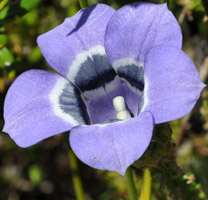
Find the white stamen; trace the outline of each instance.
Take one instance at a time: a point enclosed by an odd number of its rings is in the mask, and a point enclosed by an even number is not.
[[[123,97],[122,96],[118,96],[113,99],[113,103],[114,107],[117,112],[124,111],[125,111],[125,102]]]
[[[113,104],[115,111],[116,109],[117,115],[116,113],[116,118],[121,120],[125,120],[131,117],[130,116],[130,115],[128,111],[126,110],[125,105],[125,101],[123,97],[122,96],[118,96],[113,99]]]
[[[126,110],[124,111],[118,112],[116,116],[117,119],[124,120],[129,118],[129,114]]]

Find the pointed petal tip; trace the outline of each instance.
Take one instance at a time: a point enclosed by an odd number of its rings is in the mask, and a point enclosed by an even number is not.
[[[120,170],[116,171],[114,172],[116,172],[122,176],[126,176],[125,175],[127,168],[124,170],[118,171]]]
[[[203,90],[206,86],[207,88],[207,85],[201,81],[200,88],[201,86],[201,90]]]
[[[122,176],[125,176],[126,172],[126,171],[128,168],[128,167],[132,166],[130,165],[126,167],[122,167],[120,170],[116,170],[116,172]]]
[[[207,86],[207,85],[200,80],[199,81],[198,88],[198,92],[199,92],[197,97],[197,101],[199,99],[202,92]]]
[[[9,135],[10,138],[14,141],[16,145],[22,148],[26,148],[32,145],[24,145],[27,144],[23,142],[23,143],[20,141],[14,136],[13,135],[12,133],[11,135],[11,131],[9,127],[10,126],[7,126],[6,122],[3,127],[2,132],[3,132]]]
[[[10,135],[10,126],[5,119],[4,127],[3,125],[2,132],[9,134],[7,135]]]
[[[6,126],[5,123],[2,129],[2,132],[7,133],[6,128]]]

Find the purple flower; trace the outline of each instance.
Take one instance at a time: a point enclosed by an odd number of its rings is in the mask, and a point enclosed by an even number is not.
[[[74,152],[83,162],[95,168],[109,170],[124,174],[126,169],[136,160],[140,158],[150,143],[154,124],[162,123],[182,117],[191,110],[199,97],[204,85],[200,80],[196,68],[188,56],[181,50],[182,40],[181,30],[174,16],[167,8],[166,4],[136,3],[127,5],[116,11],[107,5],[99,4],[83,9],[74,16],[65,20],[63,24],[38,37],[39,46],[46,60],[59,74],[41,70],[34,70],[28,71],[19,76],[10,88],[6,97],[4,111],[5,124],[4,129],[19,146],[27,147],[49,137],[66,131],[70,131],[69,141]],[[116,120],[116,112],[113,106],[113,99],[117,96],[123,96],[128,110],[132,118],[122,121]]]

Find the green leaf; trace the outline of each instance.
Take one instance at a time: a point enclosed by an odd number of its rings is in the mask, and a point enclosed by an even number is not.
[[[41,0],[20,0],[15,3],[11,3],[4,7],[0,12],[0,25],[3,25],[12,21],[22,16],[34,8],[38,6],[41,2]]]
[[[7,5],[9,0],[4,0],[0,1],[0,10],[1,10]]]
[[[191,10],[195,10],[199,12],[204,12],[204,6],[202,4],[201,0],[192,0],[189,5],[188,8]]]
[[[11,65],[14,61],[14,59],[13,55],[8,48],[4,47],[5,48],[0,49],[0,68],[7,67]]]
[[[34,9],[25,15],[24,16],[22,19],[22,22],[26,25],[31,27],[35,27],[37,24],[39,20],[39,15],[37,14],[39,14],[37,9]]]
[[[30,1],[26,0],[21,0],[20,3],[20,7],[28,11],[29,11],[36,7],[41,1],[42,0],[28,0]]]
[[[42,58],[42,54],[39,47],[37,46],[33,49],[32,50],[29,55],[28,57],[28,61],[31,63],[36,63]]]
[[[4,47],[7,43],[7,35],[3,34],[0,34],[0,48]]]
[[[28,171],[29,175],[29,178],[32,184],[37,185],[41,183],[42,179],[42,172],[40,168],[38,166],[34,165],[29,168],[29,173]]]

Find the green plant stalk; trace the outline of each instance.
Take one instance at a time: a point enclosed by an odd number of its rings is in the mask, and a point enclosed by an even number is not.
[[[76,198],[76,200],[84,200],[84,194],[81,180],[78,168],[77,158],[76,157],[72,151],[71,148],[68,153],[69,160],[69,164],[71,169],[73,185],[74,187]]]
[[[142,188],[141,191],[140,200],[150,200],[151,194],[151,185],[152,181],[151,174],[149,169],[145,169],[143,172]]]
[[[89,5],[87,0],[79,0],[80,7],[83,8],[90,6]]]
[[[126,175],[125,173],[127,185],[129,194],[130,196],[130,200],[138,200],[137,196],[137,192],[136,187],[134,183],[133,175],[131,167],[129,167],[126,171]]]

